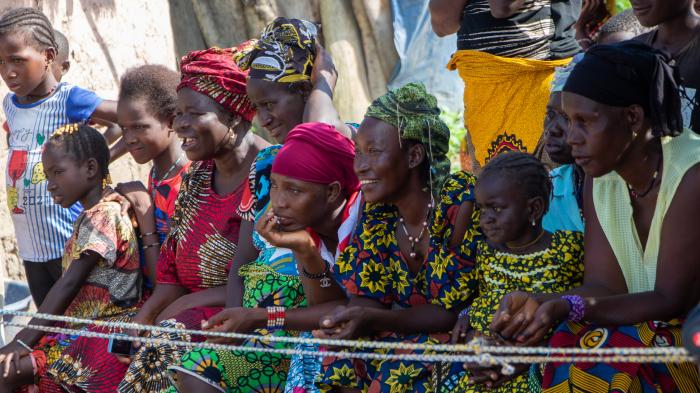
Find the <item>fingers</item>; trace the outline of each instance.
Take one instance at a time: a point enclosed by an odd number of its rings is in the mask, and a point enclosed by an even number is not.
[[[5,377],[5,378],[9,375],[10,367],[11,369],[12,360],[16,353],[12,352],[8,354],[7,354],[4,360],[4,364],[3,377]]]
[[[128,366],[131,362],[131,358],[126,356],[120,355],[115,355],[115,356],[119,362],[120,363]]]
[[[210,317],[208,321],[202,321],[202,328],[206,330],[208,329],[212,329],[223,323],[231,318],[231,313],[232,309],[225,309],[220,312],[211,317]]]
[[[541,313],[543,314],[538,314],[524,331],[518,335],[517,341],[524,345],[530,345],[534,343],[538,343],[543,338],[546,333],[550,328],[552,324],[551,318],[545,313]]]
[[[452,332],[451,341],[452,344],[457,344],[466,342],[467,328],[467,324],[465,319],[459,319],[454,328]]]
[[[504,311],[497,311],[494,317],[490,326],[490,331],[494,333],[499,333],[508,326],[511,319],[510,315],[507,311],[503,310]]]
[[[525,313],[520,312],[514,316],[506,326],[500,331],[500,335],[506,339],[516,336],[517,333],[522,331],[526,327],[528,322],[532,318],[527,318]]]

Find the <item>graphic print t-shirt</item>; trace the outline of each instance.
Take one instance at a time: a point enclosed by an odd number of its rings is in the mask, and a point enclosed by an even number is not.
[[[67,210],[54,203],[48,190],[41,160],[43,146],[56,129],[66,124],[86,122],[102,100],[92,92],[62,82],[52,95],[40,101],[30,104],[20,104],[15,94],[11,93],[4,97],[3,106],[9,130],[9,142],[8,161],[6,167],[6,186],[8,207],[11,214],[17,239],[20,258],[27,261],[42,262],[61,257],[66,242],[72,234],[73,223],[83,209],[78,203]]]

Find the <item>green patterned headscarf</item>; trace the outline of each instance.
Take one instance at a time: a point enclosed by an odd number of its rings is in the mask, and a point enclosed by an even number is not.
[[[423,83],[409,83],[397,89],[392,90],[375,100],[368,108],[366,116],[378,119],[397,128],[401,139],[418,141],[424,145],[430,164],[430,175],[432,183],[432,192],[436,194],[440,192],[442,185],[450,170],[450,162],[447,156],[449,145],[450,131],[446,124],[439,118],[440,110],[437,106],[437,101],[435,97],[427,92]]]

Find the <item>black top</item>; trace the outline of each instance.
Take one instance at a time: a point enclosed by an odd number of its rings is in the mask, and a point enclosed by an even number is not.
[[[571,57],[582,50],[576,40],[574,26],[581,9],[581,0],[526,0],[518,13],[507,19],[496,19],[491,14],[488,0],[469,0],[463,11],[460,29],[458,33],[458,50],[477,50],[503,57],[522,58],[545,60],[553,60]]]

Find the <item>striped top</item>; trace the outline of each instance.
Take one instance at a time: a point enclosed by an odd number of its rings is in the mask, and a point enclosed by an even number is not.
[[[509,18],[499,19],[492,16],[488,0],[470,0],[464,8],[457,43],[459,50],[476,50],[503,57],[543,60],[556,60],[570,57],[582,50],[575,39],[575,31],[573,26],[577,19],[581,8],[581,0],[525,0],[519,12]]]
[[[92,92],[61,82],[51,96],[32,104],[20,104],[15,94],[11,93],[4,97],[3,106],[9,130],[9,143],[8,160],[6,168],[6,186],[8,205],[12,218],[17,239],[20,259],[27,261],[42,262],[62,257],[66,241],[70,238],[73,228],[73,223],[83,209],[78,203],[67,210],[54,203],[48,190],[41,160],[41,154],[45,142],[57,128],[69,123],[87,121],[102,100]]]

